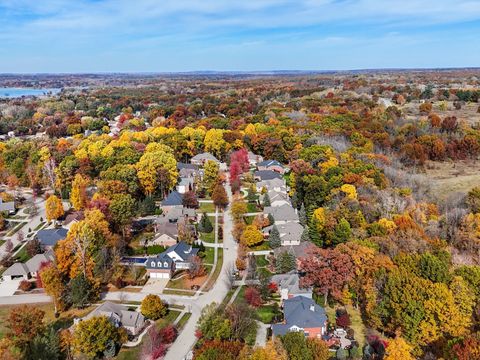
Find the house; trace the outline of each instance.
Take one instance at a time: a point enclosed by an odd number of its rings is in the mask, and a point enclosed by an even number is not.
[[[290,205],[283,205],[279,206],[273,207],[272,206],[264,208],[264,214],[271,215],[273,216],[276,225],[284,224],[288,222],[299,222],[299,218],[296,210]]]
[[[122,327],[131,335],[136,336],[142,332],[148,322],[140,312],[136,311],[130,311],[126,306],[108,301],[106,301],[82,319],[76,319],[74,323],[77,324],[83,320],[87,320],[93,317],[99,317],[104,316],[117,327]]]
[[[39,241],[44,249],[51,249],[55,246],[57,242],[66,238],[68,233],[68,229],[61,227],[60,228],[48,229],[42,229],[37,232],[36,237]]]
[[[291,331],[302,332],[304,333],[306,337],[315,338],[321,338],[326,333],[327,327],[327,316],[324,308],[318,305],[310,298],[300,295],[283,301],[284,322],[282,323],[272,325],[272,331],[274,336],[282,336]]]
[[[70,228],[72,224],[80,221],[84,219],[84,216],[83,211],[76,211],[71,213],[66,216],[64,222],[63,220],[63,225],[67,227],[68,228]]]
[[[177,191],[171,191],[167,196],[161,203],[161,206],[164,213],[168,213],[169,211],[175,207],[179,207],[177,206],[183,207],[183,194]]]
[[[4,202],[2,198],[0,196],[0,212],[5,212],[11,215],[12,214],[14,214],[16,210],[15,207],[15,203],[14,201]]]
[[[166,213],[164,213],[156,219],[155,223],[166,223],[164,222],[177,223],[181,219],[185,219],[194,222],[197,220],[197,213],[195,209],[186,207],[182,206],[174,206]]]
[[[270,170],[259,170],[254,172],[254,179],[258,181],[270,180],[275,179],[282,179],[282,175],[274,171]]]
[[[271,191],[268,191],[268,196],[270,200],[270,206],[275,207],[281,206],[284,205],[289,205],[291,204],[289,198],[286,193],[278,191],[273,190],[269,190]],[[260,201],[263,202],[264,196],[261,196]]]
[[[42,263],[47,262],[54,262],[54,255],[53,250],[49,250],[48,252],[41,254],[36,255],[30,259],[25,263],[15,263],[8,268],[2,275],[5,281],[19,279],[26,280],[32,277],[36,278],[38,275],[38,271],[40,268]]]
[[[221,162],[213,155],[210,153],[206,152],[204,153],[198,154],[193,157],[192,158],[190,162],[194,165],[203,166],[205,162],[210,160],[213,161],[217,162],[220,165]]]
[[[179,182],[176,187],[178,192],[181,194],[183,194],[193,189],[194,187],[194,178],[192,177],[181,177]]]
[[[298,245],[294,245],[279,247],[274,249],[273,251],[276,258],[283,252],[287,251],[292,254],[293,254],[296,259],[297,267],[297,269],[300,265],[300,260],[298,259],[305,258],[309,253],[310,248],[315,246],[311,243],[312,242],[306,241],[304,242],[300,242],[300,244]]]
[[[178,270],[186,270],[190,269],[191,265],[190,259],[198,254],[198,249],[193,247],[182,241],[170,247],[162,253],[156,256],[147,258],[146,263],[145,263],[148,275],[152,278],[162,278],[169,279],[174,272]]]
[[[279,231],[281,243],[282,246],[299,245],[304,228],[297,222],[288,222],[275,225]],[[274,226],[268,226],[262,230],[264,235],[268,235],[273,227]]]
[[[254,154],[253,152],[249,151],[248,154],[248,159],[250,166],[254,166],[253,167],[257,166],[258,163],[263,161],[263,157],[259,155]]]
[[[300,278],[298,274],[294,271],[284,274],[277,274],[271,277],[271,282],[276,284],[279,289],[282,301],[298,296],[303,296],[308,298],[312,298],[312,288],[304,288],[300,286]]]
[[[176,244],[178,236],[178,226],[176,222],[163,222],[155,224],[155,230],[156,234],[153,240],[148,241],[148,243],[142,244],[147,246],[158,245],[168,247]]]
[[[200,175],[198,166],[194,164],[183,163],[179,162],[178,164],[177,162],[177,169],[179,172],[179,176],[183,178],[184,177],[193,177],[198,176]]]
[[[288,190],[284,180],[282,179],[274,178],[276,179],[268,180],[262,180],[257,182],[256,185],[257,191],[259,191],[264,188],[268,191],[274,191],[282,193],[286,195]]]
[[[262,171],[263,170],[269,170],[274,171],[280,174],[284,174],[285,173],[287,169],[281,163],[276,160],[266,160],[258,163],[257,166],[258,170]]]

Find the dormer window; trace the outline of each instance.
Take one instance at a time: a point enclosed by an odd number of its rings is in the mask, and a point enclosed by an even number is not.
[[[153,267],[155,267],[155,263],[153,260],[151,263],[152,268]]]
[[[167,268],[168,267],[168,263],[166,262],[164,262],[164,267]]]
[[[160,260],[158,263],[158,267],[162,267]]]

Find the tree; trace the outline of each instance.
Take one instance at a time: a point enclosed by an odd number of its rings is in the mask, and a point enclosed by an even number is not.
[[[123,328],[116,328],[109,320],[106,316],[97,316],[80,322],[75,326],[74,331],[73,345],[76,352],[84,355],[90,358],[96,358],[102,355],[111,345],[111,341],[117,344],[122,344],[126,339],[126,335]]]
[[[245,347],[240,355],[239,360],[288,360],[288,356],[280,341],[276,338],[268,341],[264,348],[256,347],[253,349]]]
[[[188,208],[198,209],[199,207],[199,203],[196,195],[194,191],[187,191],[183,196],[182,202],[183,206],[187,207]]]
[[[178,175],[177,164],[171,149],[167,146],[164,147],[155,151],[146,151],[139,160],[135,166],[137,171],[137,175],[141,186],[145,195],[150,196],[157,191],[163,196],[166,192],[174,187],[177,181]],[[157,144],[155,143],[151,143],[148,145]]]
[[[282,343],[288,355],[289,360],[311,360],[313,357],[311,350],[307,345],[305,336],[303,332],[292,331],[281,337]]]
[[[49,326],[49,328],[43,333],[36,336],[32,341],[29,348],[27,348],[26,359],[36,359],[41,360],[46,359],[57,360],[61,359],[60,339],[58,334],[53,326]]]
[[[6,335],[7,339],[11,340],[14,345],[25,352],[29,348],[33,339],[44,331],[44,323],[43,323],[45,312],[35,307],[24,305],[23,306],[15,307],[11,309],[6,320],[5,326],[8,329]]]
[[[300,259],[301,266],[302,270],[306,272],[305,276],[302,280],[302,284],[308,286],[314,286],[318,291],[324,295],[325,305],[326,307],[330,295],[339,301],[342,297],[342,292],[346,284],[353,278],[354,270],[352,261],[349,255],[344,254],[336,249],[322,249],[312,246],[307,251],[307,257]]]
[[[125,238],[125,231],[127,226],[131,223],[132,219],[135,215],[136,209],[136,202],[134,198],[129,194],[114,194],[112,197],[109,208],[114,223],[122,229],[123,238]]]
[[[142,300],[141,307],[141,313],[146,317],[153,320],[156,320],[165,316],[167,312],[167,307],[163,301],[162,301],[158,295],[149,294]]]
[[[468,193],[466,200],[466,202],[470,209],[472,213],[476,213],[480,212],[480,187],[473,187]]]
[[[209,340],[215,339],[218,340],[230,340],[233,334],[231,321],[224,316],[223,312],[219,311],[218,305],[215,303],[211,303],[202,309],[202,311],[197,327],[197,332],[200,337]]]
[[[244,244],[251,247],[259,244],[263,242],[263,235],[255,226],[251,225],[247,225],[241,236],[240,241]]]
[[[328,346],[324,341],[316,338],[308,338],[307,337],[306,342],[307,347],[312,355],[312,360],[327,360],[330,358],[330,354]]]
[[[342,218],[335,227],[334,232],[332,236],[332,240],[333,244],[339,244],[348,241],[351,235],[351,228],[349,222],[344,218]]]
[[[205,275],[205,268],[201,259],[199,256],[194,256],[190,258],[190,267],[188,271],[189,277],[191,279]]]
[[[39,273],[43,287],[46,293],[53,298],[53,300],[55,307],[55,312],[63,310],[64,306],[64,301],[63,297],[65,292],[65,286],[62,280],[60,273],[54,264],[50,263],[48,267],[41,269]]]
[[[74,209],[78,211],[84,209],[87,204],[88,199],[87,198],[87,187],[89,184],[89,179],[79,174],[76,174],[74,179],[72,183],[72,188],[70,196],[70,200]]]
[[[416,358],[410,354],[413,348],[401,337],[398,337],[394,339],[389,341],[388,340],[388,345],[386,351],[386,355],[385,360],[413,360]]]
[[[212,192],[216,184],[219,173],[219,166],[217,162],[211,160],[207,160],[204,165],[204,174],[202,180],[202,189],[210,195]]]
[[[28,241],[25,247],[26,247],[27,254],[31,257],[32,257],[43,252],[41,244],[39,240],[37,239],[33,239]]]
[[[281,246],[281,243],[280,234],[277,227],[274,224],[269,234],[269,238],[268,238],[270,246],[273,249],[277,248]]]
[[[221,183],[217,183],[212,193],[212,198],[214,205],[221,208],[225,208],[228,204],[229,202],[228,197],[226,191],[224,187]]]
[[[159,335],[163,343],[168,344],[170,344],[174,342],[178,334],[178,330],[174,326],[170,324],[163,328],[159,331]]]
[[[301,238],[301,242],[305,242],[310,241],[310,234],[308,226],[305,226],[305,227],[302,233]]]
[[[74,278],[70,281],[69,286],[69,297],[71,302],[75,307],[79,308],[83,308],[87,306],[92,298],[93,293],[92,290],[92,285],[88,279],[83,275],[85,274],[80,273]]]
[[[61,201],[58,197],[54,195],[50,195],[47,199],[45,204],[46,214],[47,221],[56,220],[60,217],[64,215],[64,211],[62,202]]]
[[[240,197],[236,196],[233,201],[231,207],[231,211],[230,209],[234,222],[243,221],[243,217],[245,213],[246,214],[248,210],[246,202]]]
[[[271,206],[271,201],[269,196],[266,192],[263,198],[263,205],[264,207],[268,207]]]
[[[233,341],[211,340],[212,341],[207,341],[199,348],[195,350],[194,357],[195,360],[237,360],[239,355],[241,351],[245,346],[242,342],[238,341]]]
[[[151,360],[155,360],[161,357],[165,354],[166,350],[166,346],[162,342],[163,340],[160,335],[155,326],[152,326],[148,331],[146,335],[145,339],[142,343],[141,349],[142,359]]]
[[[256,308],[260,306],[262,304],[262,300],[260,294],[260,293],[256,287],[250,286],[245,289],[245,299],[249,305]]]
[[[301,207],[298,214],[300,223],[302,226],[306,226],[308,222],[308,220],[304,204],[302,203]]]
[[[285,250],[285,251],[280,252],[277,257],[275,263],[276,272],[279,273],[286,273],[296,269],[296,259],[294,254],[289,252],[290,251]]]
[[[207,233],[211,233],[213,230],[213,226],[209,218],[206,213],[203,213],[199,223],[198,226],[198,231],[200,232]]]
[[[430,253],[425,253],[420,256],[419,264],[418,264],[421,276],[434,282],[448,282],[450,278],[449,269],[449,264],[445,261],[434,255]]]

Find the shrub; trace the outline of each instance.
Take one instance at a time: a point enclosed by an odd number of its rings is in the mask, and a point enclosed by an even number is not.
[[[28,291],[32,289],[33,287],[33,283],[29,281],[25,280],[24,280],[20,282],[19,289],[23,291]]]

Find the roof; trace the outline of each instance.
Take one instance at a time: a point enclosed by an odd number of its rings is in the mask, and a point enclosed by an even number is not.
[[[178,219],[186,217],[193,218],[197,216],[196,210],[192,208],[187,208],[183,206],[176,206],[172,208],[165,214],[162,214],[162,215],[156,218],[155,223],[159,224],[167,222],[176,222],[179,220]]]
[[[67,215],[64,221],[65,226],[73,221],[80,221],[84,219],[84,215],[82,211],[76,211]]]
[[[30,259],[25,263],[30,272],[37,272],[40,268],[41,264],[47,262],[53,262],[54,260],[54,255],[52,250],[42,254],[37,254]]]
[[[311,328],[319,328],[325,325],[327,318],[324,308],[318,305],[311,299],[304,296],[299,296],[284,300],[283,307],[285,323],[283,324],[274,324],[272,328],[274,335],[283,335],[290,330],[292,326],[304,329]]]
[[[256,185],[257,188],[260,189],[264,187],[268,190],[272,190],[276,187],[284,188],[285,192],[286,192],[286,186],[284,180],[280,178],[273,178],[275,179],[265,180],[261,179],[263,180],[257,182]]]
[[[271,281],[277,284],[279,288],[284,289],[288,289],[289,294],[295,295],[296,294],[311,294],[312,290],[308,288],[304,288],[300,287],[300,277],[296,272],[292,271],[292,272],[285,274],[279,274],[272,276]]]
[[[267,167],[274,166],[279,166],[283,168],[284,167],[281,163],[276,160],[265,160],[263,161],[258,163],[257,166]]]
[[[191,256],[195,256],[198,252],[199,248],[194,248],[190,245],[183,241],[180,241],[180,242],[168,248],[165,252],[167,254],[174,252],[179,256],[181,257],[183,261],[187,261]]]
[[[184,169],[197,171],[198,170],[198,166],[194,164],[193,164],[178,162],[177,165],[177,169],[180,170]]]
[[[148,257],[145,263],[147,269],[171,269],[174,262],[171,257],[166,254],[166,252],[163,252],[153,257]]]
[[[3,202],[3,201],[0,197],[0,211],[14,211],[15,209],[15,202],[13,201],[7,202]]]
[[[282,177],[283,176],[274,171],[270,170],[259,170],[254,172],[254,177],[259,178],[263,181],[264,180],[281,179]]]
[[[166,234],[175,239],[178,235],[178,228],[177,223],[167,222],[157,223],[156,231],[157,235]]]
[[[296,222],[286,222],[288,223],[281,224],[277,224],[275,225],[280,234],[281,239],[282,238],[289,235],[294,238],[297,238],[297,236],[299,240],[304,230],[303,226]],[[264,228],[263,231],[264,233],[267,232],[269,233],[272,229],[274,225]]]
[[[171,191],[168,195],[161,203],[162,206],[171,206],[182,205],[183,199],[183,195],[181,194],[177,191]]]
[[[88,319],[97,316],[106,316],[109,320],[120,321],[122,326],[133,327],[140,327],[144,325],[145,319],[143,315],[139,312],[135,311],[129,311],[128,308],[122,305],[106,301],[90,313],[83,319]]]
[[[44,229],[37,232],[36,236],[42,245],[47,246],[53,246],[59,241],[65,239],[68,233],[68,230],[62,227],[61,228],[49,229]]]
[[[264,213],[272,215],[275,221],[299,221],[298,215],[294,208],[290,205],[288,204],[284,204],[284,205],[272,207],[272,206],[264,208]]]
[[[300,245],[295,245],[285,246],[274,249],[274,254],[276,258],[281,252],[287,251],[293,254],[294,254],[297,259],[304,257],[307,255],[307,251],[310,247],[315,246],[311,242],[307,241],[303,242],[301,242]]]
[[[30,272],[26,264],[22,263],[15,263],[12,265],[7,269],[3,272],[2,276],[19,276],[23,275],[24,276],[28,276]]]
[[[194,181],[192,177],[181,177],[179,182],[178,185],[179,186],[188,186],[193,185]]]
[[[192,157],[191,161],[204,161],[211,160],[220,163],[220,162],[215,156],[208,152],[203,152],[205,153],[198,154],[193,157]]]

